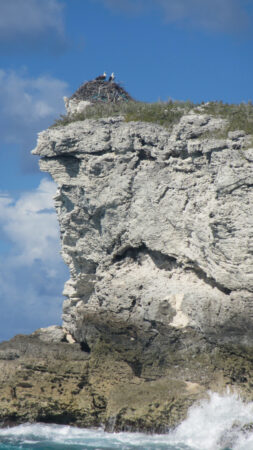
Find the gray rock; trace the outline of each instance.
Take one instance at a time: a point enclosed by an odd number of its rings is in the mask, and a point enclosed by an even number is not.
[[[64,97],[64,101],[66,109],[68,115],[73,115],[84,112],[87,107],[88,106],[92,103],[90,101],[84,100],[79,101],[76,99],[71,99],[67,97]]]
[[[245,137],[246,133],[242,130],[235,130],[237,131],[232,131],[228,132],[228,137],[233,140],[238,140],[240,138]]]
[[[7,349],[5,350],[0,350],[0,360],[4,360],[11,361],[19,358],[20,356],[20,352],[12,349]]]
[[[53,325],[55,326],[50,326],[46,328],[41,328],[32,333],[31,337],[32,336],[38,337],[41,341],[46,342],[54,342],[52,343],[66,342],[66,330],[65,330],[60,326]]]
[[[244,150],[248,137],[242,132],[231,132],[226,139],[216,139],[211,135],[226,126],[226,121],[203,114],[184,115],[171,132],[157,125],[137,122],[125,123],[122,118],[87,120],[47,130],[39,134],[37,148],[32,152],[41,156],[40,166],[42,171],[49,172],[59,186],[54,199],[61,229],[62,255],[70,269],[71,277],[64,289],[63,325],[77,341],[85,341],[92,345],[100,331],[100,324],[110,321],[136,327],[149,335],[155,336],[162,325],[169,333],[176,329],[183,335],[188,328],[200,331],[207,337],[223,342],[240,337],[241,342],[250,343],[252,336],[253,310],[253,220],[252,212],[253,196],[253,180],[252,149]]]

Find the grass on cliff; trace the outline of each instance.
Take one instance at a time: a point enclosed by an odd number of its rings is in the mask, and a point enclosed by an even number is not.
[[[227,120],[228,124],[226,130],[227,131],[244,130],[248,134],[253,134],[253,106],[252,102],[236,104],[229,104],[221,102],[209,102],[201,106],[201,111],[197,108],[196,112],[201,113],[205,113],[216,117],[220,117]]]
[[[159,124],[166,127],[170,127],[177,123],[183,115],[194,107],[194,104],[190,102],[164,102],[148,103],[132,101],[117,104],[113,103],[95,103],[87,107],[83,112],[72,115],[71,116],[63,115],[58,119],[55,122],[52,126],[62,126],[67,125],[72,122],[88,119],[96,119],[120,116],[124,116],[126,122],[135,121],[139,121]]]
[[[201,114],[206,114],[222,118],[227,120],[228,124],[225,131],[243,130],[248,134],[253,134],[253,105],[251,102],[238,104],[228,104],[221,102],[210,102],[200,105],[194,104],[189,101],[185,102],[176,101],[149,103],[130,101],[118,104],[112,103],[95,103],[87,107],[83,112],[69,116],[63,115],[55,121],[52,127],[68,125],[73,122],[88,119],[96,119],[119,116],[123,116],[126,122],[135,121],[154,123],[170,128],[179,121],[182,116],[190,111]]]

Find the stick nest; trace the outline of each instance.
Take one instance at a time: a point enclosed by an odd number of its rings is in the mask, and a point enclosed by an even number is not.
[[[116,103],[133,101],[132,97],[117,83],[113,82],[104,81],[96,80],[92,80],[94,81],[85,82],[69,99],[85,100],[94,103],[100,102],[101,103]]]

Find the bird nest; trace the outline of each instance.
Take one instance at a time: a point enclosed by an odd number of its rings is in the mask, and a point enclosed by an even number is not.
[[[116,103],[133,101],[133,99],[118,83],[106,81],[97,80],[93,80],[85,83],[69,98],[74,99],[79,101],[84,100],[94,103],[100,102],[101,103]]]

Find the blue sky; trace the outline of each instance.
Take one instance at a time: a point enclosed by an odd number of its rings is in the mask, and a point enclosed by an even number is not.
[[[101,73],[114,71],[117,78],[134,98],[148,102],[171,99],[200,101],[219,100],[231,103],[252,100],[253,94],[253,0],[0,0],[0,9],[0,240],[0,340],[7,339],[18,333],[28,333],[39,327],[60,323],[63,284],[68,279],[68,272],[59,254],[59,233],[52,198],[56,188],[48,176],[39,172],[37,158],[29,154],[35,145],[37,133],[47,127],[64,111],[63,96],[72,94],[85,80],[89,80]]]

